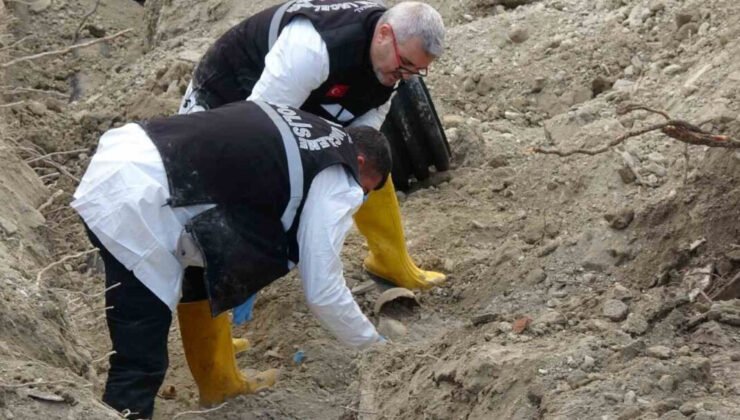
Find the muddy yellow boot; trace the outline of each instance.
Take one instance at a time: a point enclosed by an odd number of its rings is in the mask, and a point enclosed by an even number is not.
[[[225,313],[212,319],[207,299],[194,302],[179,304],[177,309],[184,351],[189,367],[200,393],[200,405],[211,406],[218,404],[231,397],[252,393],[273,386],[277,379],[277,369],[271,369],[246,378],[236,365],[229,318]]]
[[[367,238],[369,249],[369,254],[364,262],[365,269],[371,274],[384,279],[398,286],[410,289],[425,289],[442,283],[446,277],[442,273],[421,270],[414,263],[409,255],[406,247],[399,205],[391,177],[380,190],[371,192],[367,200],[355,215],[354,219],[360,231]]]

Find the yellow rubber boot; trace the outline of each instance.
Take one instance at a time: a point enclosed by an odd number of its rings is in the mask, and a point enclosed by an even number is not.
[[[390,176],[382,189],[371,192],[367,200],[354,216],[355,223],[368,242],[369,254],[364,262],[365,269],[371,274],[386,280],[398,286],[410,289],[426,289],[440,284],[446,279],[445,275],[437,272],[420,270],[414,263],[409,255],[406,247],[399,205],[391,178]]]
[[[271,369],[246,378],[238,368],[236,362],[230,328],[231,324],[227,314],[222,314],[212,319],[208,300],[178,304],[178,316],[185,355],[191,372],[199,390],[201,405],[206,407],[219,404],[229,398],[244,394],[254,393],[262,389],[271,387],[277,380],[277,369]]]

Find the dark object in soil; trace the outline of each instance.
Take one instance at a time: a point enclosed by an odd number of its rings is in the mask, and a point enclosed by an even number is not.
[[[407,289],[399,287],[395,287],[387,290],[380,295],[377,299],[374,306],[374,311],[376,315],[380,315],[382,313],[392,316],[396,315],[402,317],[411,314],[414,308],[420,306],[413,292]]]
[[[412,176],[418,181],[424,181],[430,177],[429,166],[434,166],[437,172],[449,170],[450,150],[440,119],[437,114],[430,95],[422,79],[414,77],[401,83],[392,101],[390,110],[381,130],[386,136],[390,142],[393,156],[392,178],[396,188],[402,191],[409,191]]]

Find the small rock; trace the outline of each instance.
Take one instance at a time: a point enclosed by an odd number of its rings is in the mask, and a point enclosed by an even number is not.
[[[581,367],[584,371],[588,371],[592,370],[595,365],[595,360],[591,357],[587,355],[586,355],[582,364],[581,363]]]
[[[463,116],[447,114],[449,115],[444,115],[442,119],[443,121],[443,125],[448,128],[451,128],[460,126],[464,124],[464,120]]]
[[[623,79],[619,79],[614,82],[614,83],[612,87],[614,90],[621,92],[628,92],[630,91],[634,88],[635,82],[629,80]]]
[[[683,414],[687,416],[694,414],[697,410],[695,405],[687,402],[683,404],[679,407],[679,411]]]
[[[532,318],[528,317],[527,315],[516,320],[512,325],[512,332],[519,334],[523,333],[528,327],[531,323],[532,322]]]
[[[468,14],[463,14],[462,17],[468,22],[472,22],[474,19],[472,15]]]
[[[635,404],[636,400],[636,393],[631,390],[626,392],[623,399],[624,403],[630,405]]]
[[[507,110],[507,111],[504,112],[504,118],[508,120],[514,120],[521,119],[523,116],[523,114],[516,112]]]
[[[634,218],[634,210],[627,208],[626,209],[622,209],[615,212],[609,212],[604,215],[605,220],[608,222],[610,227],[616,230],[621,230],[627,228]]]
[[[638,419],[642,413],[642,409],[638,406],[634,405],[630,405],[623,410],[617,418],[617,420],[631,420]]]
[[[654,174],[659,177],[665,177],[667,174],[667,169],[662,165],[658,163],[654,162],[649,162],[642,167],[645,172],[649,173]]]
[[[711,411],[703,411],[696,413],[692,419],[693,420],[716,420],[718,419],[717,414]]]
[[[676,28],[679,29],[684,25],[692,21],[693,19],[693,13],[691,13],[683,11],[678,13],[674,16],[674,20],[676,24]]]
[[[197,51],[193,50],[185,50],[178,53],[177,58],[184,61],[189,62],[196,64],[199,62],[202,55],[202,52]]]
[[[641,316],[635,313],[630,313],[625,321],[622,325],[622,330],[628,333],[635,335],[640,335],[644,334],[647,330],[649,326],[646,320]]]
[[[474,91],[476,87],[476,83],[473,79],[469,77],[468,79],[467,77],[463,83],[463,88],[465,92],[470,92]]]
[[[15,234],[18,230],[18,228],[16,224],[11,221],[4,218],[5,217],[0,217],[0,229],[5,232],[5,234],[9,236]]]
[[[647,348],[646,353],[648,356],[663,360],[671,358],[673,355],[673,351],[669,347],[658,345],[659,346],[654,346]]]
[[[542,91],[544,89],[546,82],[547,79],[543,77],[536,77],[533,81],[530,92],[533,93],[538,93]]]
[[[730,355],[730,360],[734,362],[740,361],[740,352],[735,352]]]
[[[618,173],[622,181],[626,184],[630,184],[634,182],[637,178],[633,171],[628,167],[621,167],[618,171]]]
[[[684,71],[684,69],[681,65],[677,64],[673,64],[664,68],[662,72],[666,75],[670,76],[678,74]]]
[[[547,310],[542,314],[534,321],[534,325],[542,326],[561,325],[563,326],[567,324],[567,320],[561,312],[553,310]]]
[[[621,402],[623,399],[622,395],[619,394],[614,392],[605,392],[603,395],[604,399],[609,402],[614,403]]]
[[[666,412],[658,419],[663,420],[682,420],[688,418],[682,414],[679,410],[674,409]]]
[[[550,240],[538,251],[537,256],[539,257],[543,257],[548,255],[555,251],[559,246],[560,244],[561,243],[557,240]]]
[[[496,326],[496,329],[501,333],[508,333],[512,331],[512,324],[508,322],[502,321],[503,322],[499,322]]]
[[[526,28],[519,26],[515,25],[509,30],[508,37],[512,42],[517,44],[521,43],[525,41],[529,38],[529,34]]]
[[[628,301],[632,299],[633,295],[631,291],[619,283],[615,283],[610,292],[611,298],[623,301]]]
[[[30,101],[27,103],[27,107],[34,115],[38,116],[42,116],[46,115],[48,111],[46,106],[42,103],[35,101]]]
[[[51,0],[31,0],[30,2],[24,3],[29,5],[30,10],[35,13],[39,13],[47,9],[51,4]]]
[[[472,325],[476,326],[496,321],[500,319],[501,314],[493,312],[488,312],[480,314],[471,317],[471,321]]]
[[[527,276],[526,283],[531,285],[536,284],[542,283],[547,277],[546,272],[541,268],[537,267],[530,271]]]
[[[665,392],[670,392],[674,391],[675,387],[675,382],[676,382],[674,377],[670,375],[662,375],[658,382],[658,387]]]
[[[575,389],[586,384],[590,381],[586,373],[579,369],[575,369],[566,379],[569,386],[573,389]]]
[[[629,311],[628,306],[620,300],[610,299],[605,301],[603,307],[603,315],[612,321],[616,322],[624,320],[626,318]]]
[[[698,33],[699,26],[695,23],[691,22],[684,25],[680,27],[676,34],[676,38],[681,41],[687,39],[692,36]]]
[[[505,167],[509,165],[508,161],[506,157],[502,155],[497,155],[490,159],[487,165],[494,169],[498,168]]]

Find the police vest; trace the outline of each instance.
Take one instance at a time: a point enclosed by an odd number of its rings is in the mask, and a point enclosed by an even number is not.
[[[350,137],[340,126],[303,111],[259,102],[241,101],[208,111],[153,120],[141,124],[159,151],[167,174],[171,197],[169,204],[176,207],[212,203],[216,206],[192,218],[186,226],[200,248],[205,261],[205,285],[214,315],[243,303],[247,298],[276,279],[285,275],[298,260],[299,252],[296,235],[302,209],[313,178],[322,170],[332,165],[341,164],[358,180],[357,153]]]
[[[370,58],[370,47],[375,28],[385,8],[374,1],[318,0],[298,0],[285,3],[269,8],[246,19],[221,36],[207,51],[194,72],[193,84],[209,109],[247,98],[264,70],[264,59],[284,27],[298,15],[309,19],[326,44],[330,62],[329,78],[310,95],[301,108],[346,126],[362,114],[387,102],[393,92],[393,88],[382,85],[375,75]]]

